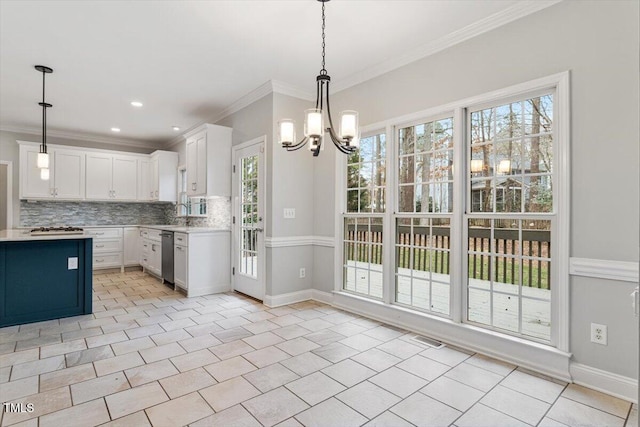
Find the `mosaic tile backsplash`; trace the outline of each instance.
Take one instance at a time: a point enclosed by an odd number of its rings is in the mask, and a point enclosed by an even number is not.
[[[117,225],[186,225],[186,218],[176,217],[176,208],[174,203],[134,203],[88,202],[30,201],[20,200],[20,227],[57,226],[82,226]],[[231,229],[231,200],[227,197],[208,197],[207,202],[207,217],[194,217],[189,219],[189,226],[208,227],[218,229]]]
[[[102,202],[72,202],[30,201],[20,200],[20,226],[24,227],[39,226],[82,226],[105,225],[136,225],[173,224],[175,219],[175,206],[170,203],[124,203]]]

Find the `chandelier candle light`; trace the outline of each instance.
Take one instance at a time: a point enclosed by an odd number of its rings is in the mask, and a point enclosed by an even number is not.
[[[305,110],[304,137],[300,142],[295,143],[296,139],[295,122],[291,119],[282,119],[278,124],[278,143],[288,151],[294,151],[300,149],[310,141],[309,149],[313,152],[313,156],[318,156],[320,151],[324,149],[323,142],[325,132],[329,133],[330,139],[340,152],[349,154],[359,147],[358,116],[357,111],[347,110],[341,113],[339,136],[335,133],[329,102],[329,88],[330,78],[325,67],[325,3],[330,0],[318,0],[322,5],[322,67],[316,79],[317,88],[315,108]],[[325,129],[324,114],[325,107],[329,126]]]
[[[42,72],[43,79],[42,90],[42,100],[39,104],[42,108],[42,123],[43,128],[42,133],[42,143],[40,149],[40,151],[37,156],[37,166],[40,170],[41,180],[49,180],[49,155],[47,151],[46,138],[46,112],[47,108],[51,108],[53,104],[45,103],[45,75],[53,72],[53,69],[49,67],[41,65],[36,65],[35,68],[37,71]]]

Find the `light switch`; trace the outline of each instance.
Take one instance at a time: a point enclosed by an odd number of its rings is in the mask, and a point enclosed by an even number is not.
[[[294,219],[295,217],[295,208],[284,208],[284,218],[287,219]]]
[[[68,260],[68,270],[77,270],[78,268],[78,257],[69,257]]]

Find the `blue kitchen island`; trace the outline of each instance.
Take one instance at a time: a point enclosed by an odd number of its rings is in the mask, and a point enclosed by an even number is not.
[[[0,327],[22,324],[92,313],[92,238],[83,235],[33,236],[22,230],[1,230],[0,235]]]

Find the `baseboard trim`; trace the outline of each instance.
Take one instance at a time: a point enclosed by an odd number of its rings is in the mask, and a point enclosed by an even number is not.
[[[608,260],[580,258],[572,257],[570,260],[570,275],[599,278],[617,281],[632,282],[638,283],[639,279],[639,263],[635,262],[627,262]]]
[[[188,292],[188,297],[196,297],[201,296],[228,292],[232,290],[230,282],[229,284],[223,284],[215,285],[211,287],[201,288],[190,288],[185,292]]]
[[[263,302],[263,304],[269,307],[273,308],[295,303],[305,301],[312,299],[312,289],[303,290],[279,295],[265,295]]]
[[[310,290],[312,291],[311,298],[316,301],[332,305],[333,303],[333,295],[331,292],[327,292],[314,289]]]
[[[638,380],[609,372],[578,363],[570,363],[570,370],[574,383],[632,402],[638,403]]]

